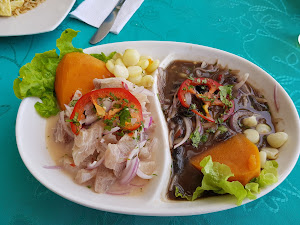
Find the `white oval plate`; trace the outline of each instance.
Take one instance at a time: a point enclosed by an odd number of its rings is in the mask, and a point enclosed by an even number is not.
[[[69,12],[74,4],[76,0],[47,0],[39,5],[35,8],[25,13],[15,17],[14,16],[8,17],[0,17],[0,36],[13,36],[28,35],[47,32],[54,30],[62,22]]]
[[[45,128],[46,120],[42,118],[35,112],[34,105],[37,99],[33,98],[27,98],[22,101],[17,117],[16,132],[17,143],[21,157],[29,170],[41,183],[54,192],[69,200],[91,208],[120,213],[140,215],[163,216],[173,216],[201,214],[224,210],[235,207],[235,198],[231,196],[219,196],[201,199],[192,202],[184,201],[171,201],[166,198],[166,193],[170,177],[171,161],[167,135],[167,127],[157,98],[153,97],[151,109],[157,125],[156,134],[160,141],[161,145],[156,151],[156,158],[158,166],[157,172],[158,176],[151,180],[142,194],[134,196],[115,196],[103,194],[97,194],[85,187],[75,184],[72,179],[59,170],[48,170],[43,168],[44,165],[53,165],[53,161],[46,148],[45,141]],[[250,62],[238,56],[219,50],[202,46],[184,43],[147,41],[139,42],[125,42],[102,45],[86,49],[85,53],[98,53],[103,52],[107,54],[113,51],[123,52],[127,48],[135,48],[143,55],[150,55],[161,60],[161,67],[166,67],[173,59],[196,60],[204,60],[210,63],[218,62],[223,66],[227,65],[232,69],[240,70],[241,75],[246,72],[250,74],[249,81],[253,86],[262,91],[268,102],[274,117],[283,119],[277,128],[289,134],[289,139],[280,150],[280,155],[278,159],[279,167],[279,181],[275,184],[263,189],[258,197],[265,195],[272,190],[286,178],[293,168],[298,158],[300,149],[299,138],[299,117],[292,101],[284,90],[269,74]],[[280,110],[277,114],[274,106],[273,93],[274,85],[278,85],[278,100],[280,104]],[[156,93],[156,85],[152,88]],[[243,204],[250,201],[245,200]]]

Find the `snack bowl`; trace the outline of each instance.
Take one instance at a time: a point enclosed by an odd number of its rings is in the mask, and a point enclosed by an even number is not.
[[[128,195],[112,195],[96,193],[86,187],[76,184],[71,177],[60,170],[48,170],[43,167],[47,165],[55,165],[47,149],[46,142],[46,119],[42,118],[36,113],[34,105],[38,99],[30,97],[23,100],[18,111],[16,127],[16,136],[18,148],[23,161],[35,178],[52,191],[65,198],[82,205],[101,210],[119,213],[139,215],[158,216],[174,216],[204,214],[236,207],[236,201],[234,197],[226,195],[204,198],[193,201],[178,201],[170,200],[166,197],[171,171],[171,159],[168,141],[168,129],[157,95],[157,83],[151,88],[155,95],[150,98],[150,108],[156,126],[155,133],[159,144],[155,150],[155,158],[157,166],[156,172],[157,176],[150,180],[141,192]],[[289,136],[288,141],[281,147],[278,159],[278,182],[262,189],[257,198],[264,196],[278,186],[291,172],[297,161],[300,149],[299,134],[299,117],[293,102],[285,91],[270,75],[254,64],[240,57],[217,49],[186,43],[150,41],[138,41],[136,42],[125,42],[108,44],[85,49],[84,53],[109,53],[113,51],[122,52],[129,48],[137,49],[142,55],[149,55],[161,61],[160,67],[165,68],[174,60],[178,59],[183,60],[205,61],[209,63],[217,62],[221,65],[239,71],[239,75],[246,73],[250,74],[248,81],[251,85],[260,91],[268,101],[273,118],[279,121],[276,125],[277,131],[285,131]],[[279,110],[276,109],[274,99],[274,90],[276,86],[276,100],[279,106]],[[243,200],[244,204],[252,200]]]

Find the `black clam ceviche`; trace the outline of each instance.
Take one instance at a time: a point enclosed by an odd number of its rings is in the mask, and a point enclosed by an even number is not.
[[[288,139],[288,134],[276,127],[275,119],[269,107],[272,103],[278,112],[280,109],[274,86],[274,99],[266,99],[263,94],[248,82],[249,73],[242,74],[233,68],[203,61],[187,61],[183,58],[171,62],[164,68],[160,67],[160,61],[129,47],[123,52],[115,51],[87,54],[72,45],[72,39],[78,34],[73,29],[66,29],[57,41],[58,54],[55,49],[37,55],[20,69],[20,75],[14,82],[14,91],[16,96],[21,99],[32,96],[41,98],[34,106],[38,114],[47,119],[46,132],[46,145],[56,165],[43,165],[47,169],[60,169],[65,172],[77,183],[96,193],[115,195],[127,195],[142,192],[149,182],[159,176],[157,159],[166,151],[171,159],[170,178],[165,196],[170,202],[201,199],[205,197],[228,194],[236,197],[239,206],[245,198],[254,199],[262,188],[277,182],[278,178],[276,160],[282,147]],[[157,130],[163,129],[160,123],[166,123],[169,149],[161,149]],[[163,117],[159,118],[155,117],[153,104],[160,102]]]
[[[169,64],[165,70],[159,68],[159,76],[158,89],[160,102],[168,126],[170,151],[172,159],[172,172],[167,195],[169,199],[176,200],[181,199],[194,200],[202,197],[227,194],[234,195],[237,199],[237,204],[241,204],[244,198],[255,199],[261,188],[277,182],[277,169],[278,165],[275,160],[278,156],[279,148],[287,141],[288,135],[283,132],[276,132],[269,106],[267,101],[262,94],[247,82],[248,74],[238,76],[239,72],[219,65],[193,61],[175,60]]]

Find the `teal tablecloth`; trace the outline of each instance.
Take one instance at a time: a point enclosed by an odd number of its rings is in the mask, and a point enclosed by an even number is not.
[[[81,31],[74,41],[74,46],[86,48],[91,46],[88,41],[96,29],[81,22],[67,17],[57,29],[49,33],[17,37],[0,37],[0,117],[2,125],[0,140],[1,145],[0,162],[0,176],[1,180],[0,191],[0,224],[70,224],[74,225],[89,224],[131,224],[135,225],[160,224],[257,224],[300,224],[300,161],[286,180],[270,193],[255,201],[240,207],[220,212],[204,215],[181,217],[147,217],[116,214],[87,208],[64,199],[50,191],[38,182],[29,172],[21,160],[16,144],[15,135],[15,120],[20,101],[14,95],[12,87],[13,81],[18,75],[18,71],[22,65],[30,61],[36,53],[43,52],[54,48],[56,40],[65,28],[72,28]],[[119,35],[109,34],[101,44],[116,42],[144,40],[176,41],[193,43],[221,49],[241,56],[255,63],[273,76],[287,91],[293,100],[299,112],[300,106],[300,47],[296,40],[300,32],[300,0],[215,0],[211,1],[197,0],[145,0],[143,4],[130,20]],[[74,8],[81,2],[77,1]]]

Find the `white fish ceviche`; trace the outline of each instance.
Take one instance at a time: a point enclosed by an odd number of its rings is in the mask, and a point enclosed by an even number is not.
[[[153,96],[153,93],[141,86],[137,86],[123,78],[107,78],[105,79],[94,79],[94,90],[84,95],[83,96],[79,90],[74,94],[73,98],[68,105],[65,105],[65,110],[60,112],[59,117],[54,130],[53,136],[55,142],[65,144],[70,149],[69,154],[64,155],[59,161],[60,166],[65,170],[72,174],[76,183],[85,185],[98,193],[118,194],[128,194],[135,188],[140,187],[141,181],[152,179],[155,174],[154,150],[156,142],[154,135],[155,124],[148,108],[149,103],[149,97]]]

